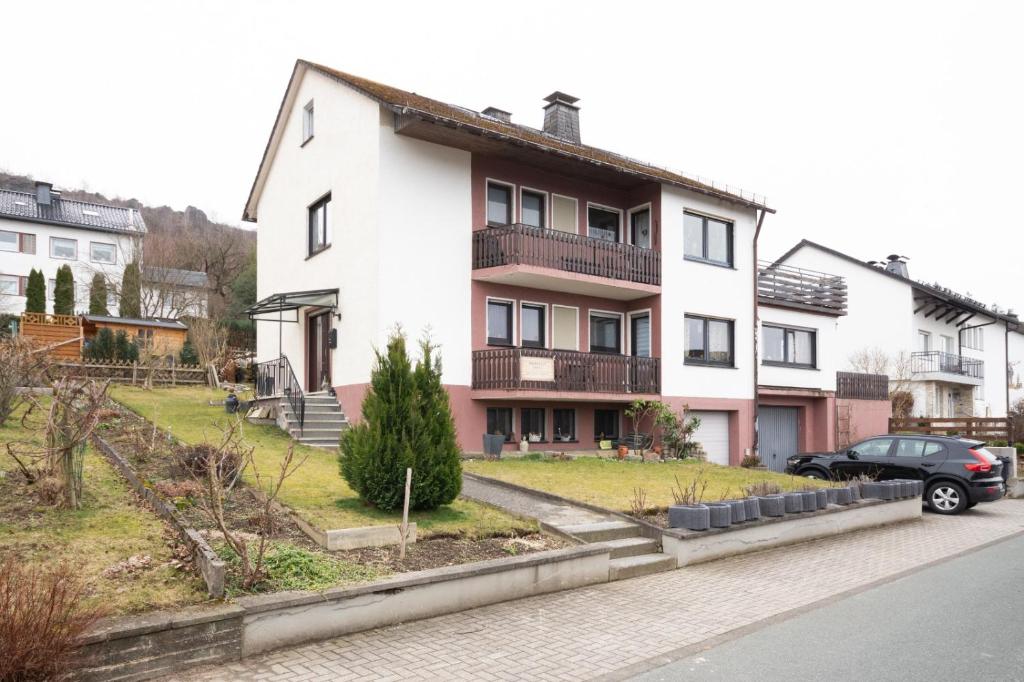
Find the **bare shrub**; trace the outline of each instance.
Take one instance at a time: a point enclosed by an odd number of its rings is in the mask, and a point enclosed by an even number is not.
[[[677,474],[675,477],[675,485],[670,489],[675,505],[692,505],[701,503],[709,483],[707,479],[704,466],[701,466],[692,478],[684,487],[681,483]]]
[[[783,491],[782,487],[777,483],[765,480],[745,486],[744,490],[747,497],[761,497],[770,495],[781,494]]]
[[[631,515],[638,518],[647,515],[648,510],[647,503],[647,494],[645,489],[641,487],[633,487],[633,496],[630,502],[630,511]]]
[[[51,570],[26,564],[16,556],[10,556],[0,563],[0,681],[36,681],[61,679],[71,671],[74,657],[79,648],[79,639],[103,613],[98,607],[83,607],[82,600],[86,589],[72,566],[63,564]]]
[[[226,357],[227,341],[227,334],[218,320],[195,318],[189,324],[189,336],[200,364],[205,368],[210,364],[218,365]],[[235,377],[231,377],[232,382]]]
[[[207,478],[209,466],[213,465],[218,466],[217,477],[227,487],[233,487],[241,472],[245,451],[236,439],[225,444],[220,448],[208,443],[200,444],[188,447],[180,456],[179,461],[186,472],[194,478],[201,480]]]
[[[40,385],[50,363],[47,354],[36,349],[32,343],[19,337],[0,339],[0,426],[4,425],[12,413],[27,401],[27,394],[18,392],[18,388]]]

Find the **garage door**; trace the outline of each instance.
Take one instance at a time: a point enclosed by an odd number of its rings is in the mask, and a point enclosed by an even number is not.
[[[758,406],[758,438],[759,452],[762,463],[772,471],[783,472],[786,465],[786,458],[798,452],[798,408]]]
[[[729,412],[719,411],[693,411],[688,414],[699,418],[701,422],[694,436],[694,440],[700,443],[705,453],[709,462],[725,465],[729,464],[730,441],[729,436]]]

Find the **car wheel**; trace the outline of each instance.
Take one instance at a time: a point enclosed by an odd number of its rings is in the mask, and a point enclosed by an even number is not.
[[[946,515],[955,515],[967,509],[968,502],[965,490],[958,484],[944,481],[940,481],[930,486],[927,493],[927,502],[932,511]]]
[[[823,471],[818,469],[809,469],[802,472],[801,471],[801,475],[807,478],[815,479],[820,480],[828,480],[829,478],[827,474]]]

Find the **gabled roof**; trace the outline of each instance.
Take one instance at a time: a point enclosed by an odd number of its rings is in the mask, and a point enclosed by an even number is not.
[[[437,124],[463,128],[480,135],[486,135],[512,146],[526,146],[649,180],[672,185],[755,209],[775,213],[761,198],[702,182],[675,172],[605,150],[560,139],[535,128],[503,121],[463,107],[443,102],[304,60],[297,60],[242,217],[247,221],[256,221],[255,206],[263,178],[276,143],[278,129],[282,126],[287,102],[298,75],[308,69],[322,74],[370,98],[397,114],[414,117]]]
[[[882,268],[874,266],[865,261],[861,261],[852,256],[807,239],[803,239],[779,257],[774,263],[782,263],[802,248],[807,247],[812,247],[839,258],[868,269],[880,275],[892,278],[922,292],[935,299],[953,304],[964,309],[1015,325],[1020,325],[1020,319],[1015,316],[995,312],[984,305],[966,296],[953,291],[901,276]]]
[[[150,266],[145,266],[142,272],[142,283],[153,283],[173,285],[186,287],[205,288],[209,286],[208,276],[205,272]]]
[[[50,205],[40,205],[35,194],[4,189],[0,189],[0,217],[32,222],[103,231],[131,234],[144,234],[147,230],[140,212],[134,209],[67,199],[55,195]]]

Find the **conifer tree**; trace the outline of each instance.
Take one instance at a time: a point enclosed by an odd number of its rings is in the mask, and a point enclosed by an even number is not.
[[[109,316],[109,312],[107,306],[107,286],[106,281],[102,274],[96,273],[93,278],[90,289],[89,314],[94,315]]]
[[[66,264],[59,267],[57,271],[55,284],[53,309],[55,315],[73,315],[75,304],[75,288],[73,276],[70,266]]]
[[[422,358],[417,365],[414,375],[416,385],[420,432],[415,449],[415,464],[410,506],[415,509],[434,509],[442,505],[451,503],[458,495],[461,489],[461,463],[455,427],[447,391],[443,386],[441,361],[436,356],[436,349],[427,338],[420,342]]]
[[[141,290],[139,266],[134,261],[126,265],[122,278],[119,308],[119,316],[129,318],[141,318]]]
[[[26,290],[26,312],[31,313],[46,313],[46,286],[44,277],[42,272],[33,268],[30,272]]]

